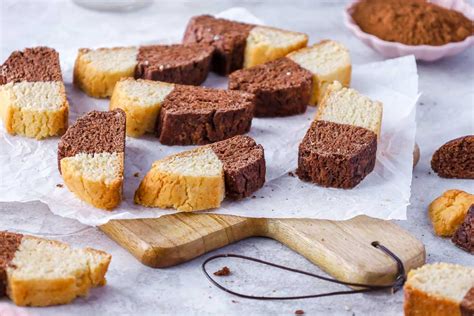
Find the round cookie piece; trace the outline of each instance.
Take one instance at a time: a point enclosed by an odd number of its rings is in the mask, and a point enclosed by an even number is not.
[[[443,145],[433,154],[431,162],[431,167],[440,177],[447,178],[451,178],[474,179],[474,135],[469,135],[457,138],[448,142]]]

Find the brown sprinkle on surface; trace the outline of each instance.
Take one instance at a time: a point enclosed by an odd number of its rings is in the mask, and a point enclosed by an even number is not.
[[[230,269],[226,266],[223,267],[223,268],[215,272],[214,271],[214,275],[219,276],[229,276],[231,273]]]

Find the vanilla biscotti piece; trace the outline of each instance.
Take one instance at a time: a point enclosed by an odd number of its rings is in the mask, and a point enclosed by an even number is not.
[[[246,198],[263,186],[265,179],[265,163],[263,147],[256,144],[252,138],[245,136],[236,136],[227,140],[204,146],[156,161],[141,183],[135,194],[135,203],[149,207],[172,208],[182,211],[196,211],[210,209],[219,207],[225,196],[234,199]]]
[[[364,128],[372,131],[380,137],[383,111],[383,106],[381,102],[372,100],[353,89],[347,88],[337,81],[329,85],[321,102],[318,107],[316,120],[322,120],[342,124],[347,124]]]
[[[6,295],[18,306],[49,306],[69,303],[77,297],[87,296],[90,289],[95,287],[104,286],[106,282],[105,277],[112,256],[102,251],[89,248],[81,249],[75,249],[64,243],[20,234],[0,231],[0,297]]]
[[[448,190],[432,202],[429,206],[428,211],[430,219],[432,223],[433,229],[436,235],[446,237],[452,236],[456,230],[464,220],[470,206],[474,204],[474,195],[460,190]]]
[[[302,33],[288,31],[270,27],[249,24],[218,18],[208,15],[203,15],[192,17],[187,26],[182,43],[205,43],[216,48],[212,61],[212,69],[219,74],[226,75],[238,69],[247,68],[280,58],[295,50],[299,49],[306,46],[308,39],[307,35]]]
[[[118,82],[111,99],[110,109],[120,108],[125,111],[127,118],[127,135],[137,137],[145,133],[155,133],[161,143],[167,145],[179,145],[206,144],[226,139],[234,136],[243,134],[249,131],[253,117],[254,107],[254,95],[243,92],[183,85],[170,84],[145,80],[137,80],[128,78]]]
[[[336,81],[340,82],[344,87],[349,87],[351,79],[351,60],[349,51],[343,44],[330,40],[326,40],[309,47],[300,49],[289,54],[287,57],[305,69],[311,72],[313,77],[313,84],[310,104],[314,105],[320,102],[328,85]]]
[[[60,141],[58,147],[58,160],[59,170],[67,187],[82,200],[98,208],[109,210],[119,205],[122,199],[122,191],[124,168],[125,134],[125,114],[122,110],[118,109],[110,112],[91,111],[77,120],[67,131]]]
[[[207,77],[214,48],[206,44],[193,43],[188,45],[154,45],[135,47],[126,47],[90,49],[79,49],[74,68],[74,84],[91,96],[101,98],[110,97],[117,82],[123,78],[132,77],[174,83],[194,85],[200,85]]]
[[[13,52],[0,68],[0,116],[8,133],[14,135],[20,135],[40,139],[63,134],[67,128],[69,108],[61,72],[58,53],[53,49],[45,47],[37,47]]]
[[[407,280],[404,286],[405,297],[404,310],[406,316],[451,316],[474,315],[474,267],[466,267],[454,264],[442,263],[435,263],[433,264],[427,264],[419,268],[410,271],[407,276]]]

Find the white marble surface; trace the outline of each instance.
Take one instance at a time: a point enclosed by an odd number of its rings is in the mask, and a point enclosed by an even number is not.
[[[403,293],[331,297],[299,301],[277,302],[248,301],[231,296],[211,286],[200,271],[200,266],[205,256],[173,268],[155,270],[142,265],[98,230],[52,215],[44,204],[38,203],[0,203],[0,229],[37,233],[65,241],[77,246],[92,246],[110,252],[113,256],[106,287],[93,290],[88,298],[76,300],[72,305],[27,310],[36,315],[126,315],[187,314],[262,315],[272,314],[292,315],[296,309],[303,309],[308,315],[402,315]],[[69,1],[24,0],[7,0],[0,3],[0,60],[4,60],[12,50],[41,44],[54,47],[62,53],[74,52],[79,47],[119,44],[124,45],[150,41],[157,37],[153,30],[180,35],[189,17],[201,13],[215,13],[240,4],[271,24],[308,33],[312,42],[325,38],[340,40],[349,47],[355,64],[381,60],[380,56],[359,42],[343,26],[341,13],[346,1],[248,1],[240,3],[236,1],[156,1],[152,6],[137,12],[118,14],[100,13],[78,8]],[[473,181],[441,179],[430,171],[429,161],[435,149],[449,139],[474,132],[474,52],[472,48],[460,55],[431,64],[419,62],[420,90],[423,94],[417,108],[418,131],[417,140],[421,148],[421,160],[414,172],[411,203],[408,212],[408,220],[396,222],[425,243],[428,262],[442,261],[473,265],[473,257],[453,246],[450,241],[434,236],[426,214],[428,203],[446,189],[459,188],[474,193]],[[237,271],[249,271],[229,284],[238,290],[264,294],[290,294],[326,291],[337,287],[308,278],[286,274],[253,265],[247,268],[239,262],[225,263]],[[302,257],[276,242],[268,239],[251,238],[212,253],[232,252],[245,254],[312,271],[319,271],[316,267]],[[0,303],[8,303],[4,298]]]

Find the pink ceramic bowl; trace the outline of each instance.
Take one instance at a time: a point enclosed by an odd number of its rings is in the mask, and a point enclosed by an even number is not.
[[[367,45],[386,57],[393,58],[408,55],[414,55],[417,60],[434,61],[447,56],[451,56],[460,53],[474,44],[474,36],[470,36],[461,42],[449,43],[441,46],[421,45],[414,46],[393,42],[383,40],[373,35],[363,32],[353,20],[351,15],[354,4],[361,0],[355,0],[349,4],[344,12],[345,25],[351,30],[354,35]],[[461,12],[470,19],[474,21],[474,8],[462,0],[432,0],[431,2],[446,8],[452,9]]]

